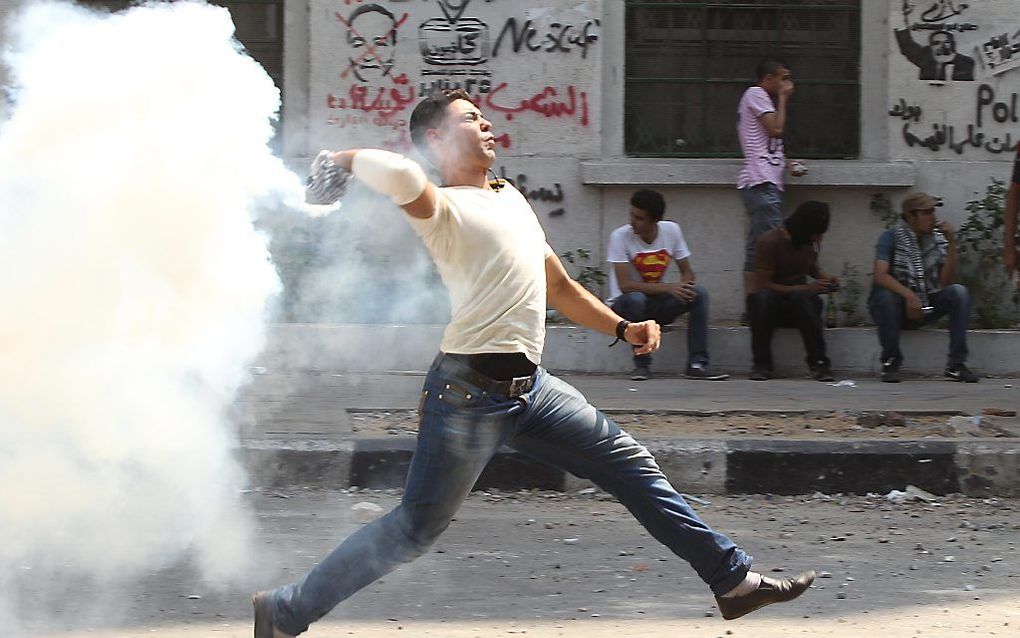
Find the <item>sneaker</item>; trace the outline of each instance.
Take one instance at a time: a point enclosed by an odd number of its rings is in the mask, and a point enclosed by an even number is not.
[[[831,371],[830,367],[827,365],[820,365],[811,371],[811,377],[815,380],[821,382],[831,382],[835,381],[835,378]]]
[[[753,381],[763,381],[771,379],[773,375],[771,370],[767,368],[761,367],[754,367],[749,375],[749,379]]]
[[[631,380],[636,381],[642,381],[650,379],[653,376],[648,366],[636,366],[630,377]]]
[[[695,364],[687,367],[685,371],[684,376],[689,379],[715,381],[728,380],[730,375],[726,373],[718,373],[710,371],[706,365]]]
[[[968,369],[966,365],[962,363],[947,366],[944,373],[947,378],[954,381],[969,383],[976,383],[979,379],[977,375]]]
[[[882,369],[880,378],[882,382],[889,383],[899,383],[901,380],[899,369],[899,362],[895,359],[891,358],[882,363]]]
[[[270,597],[269,592],[259,592],[253,596],[252,601],[254,609],[254,638],[294,638],[294,637],[279,630],[272,624],[270,606]]]

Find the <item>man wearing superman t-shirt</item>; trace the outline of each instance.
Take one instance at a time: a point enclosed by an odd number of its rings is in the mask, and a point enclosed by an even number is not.
[[[707,291],[695,284],[695,276],[690,264],[690,253],[679,225],[671,221],[662,221],[666,205],[661,194],[651,190],[638,190],[630,200],[629,223],[614,230],[609,239],[608,260],[611,265],[609,276],[609,304],[616,313],[630,321],[654,320],[661,325],[669,325],[684,313],[689,313],[687,337],[688,361],[685,371],[686,378],[709,380],[726,380],[730,375],[710,372],[707,345],[709,302]],[[651,355],[647,354],[634,355],[635,370],[630,379],[643,380],[650,378]],[[666,272],[671,262],[675,263],[680,275],[680,282],[667,282]]]

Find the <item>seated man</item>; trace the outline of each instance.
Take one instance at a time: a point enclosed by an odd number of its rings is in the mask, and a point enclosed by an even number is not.
[[[759,290],[748,298],[752,338],[753,367],[750,380],[769,380],[773,375],[771,340],[775,328],[782,325],[791,325],[799,329],[807,355],[806,359],[812,378],[818,381],[834,381],[826,351],[820,295],[835,291],[838,287],[838,278],[820,272],[817,261],[819,244],[828,228],[830,215],[828,203],[809,201],[800,205],[794,213],[784,221],[782,226],[762,234],[755,244],[755,274]]]
[[[936,222],[935,209],[940,203],[927,193],[912,193],[901,204],[901,221],[898,226],[883,233],[877,242],[872,291],[869,297],[869,309],[877,327],[882,350],[882,382],[900,382],[899,370],[903,359],[899,344],[900,328],[916,328],[948,313],[950,335],[948,361],[944,373],[950,380],[974,383],[979,379],[965,364],[968,353],[966,337],[970,311],[969,293],[964,286],[952,283],[956,273],[957,257],[954,230],[945,222]]]
[[[609,239],[608,260],[611,264],[609,276],[609,306],[622,317],[634,322],[652,319],[661,325],[670,324],[686,311],[690,313],[687,333],[688,359],[685,376],[692,379],[725,380],[730,375],[714,373],[708,369],[707,335],[709,307],[708,293],[702,287],[694,284],[695,276],[690,264],[690,253],[678,223],[662,221],[665,205],[662,195],[652,190],[639,190],[630,198],[630,223],[614,230]],[[631,380],[647,380],[650,376],[651,355],[634,355],[635,370]],[[675,261],[682,281],[668,284],[663,279],[671,259]]]

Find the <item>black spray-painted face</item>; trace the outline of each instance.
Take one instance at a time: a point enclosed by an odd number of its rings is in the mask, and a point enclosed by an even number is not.
[[[351,49],[349,67],[357,78],[363,82],[373,78],[388,76],[395,63],[396,30],[397,26],[393,16],[384,8],[373,5],[365,5],[366,11],[354,14],[348,23],[347,41]]]

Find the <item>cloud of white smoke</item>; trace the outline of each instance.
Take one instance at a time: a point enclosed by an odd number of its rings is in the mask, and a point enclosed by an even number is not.
[[[263,342],[266,303],[280,288],[262,235],[252,228],[253,203],[271,190],[301,193],[298,181],[267,148],[280,95],[262,68],[239,49],[227,10],[198,3],[147,6],[108,16],[68,5],[51,3],[29,6],[10,21],[7,58],[11,88],[7,120],[0,125],[0,476],[0,570],[55,564],[99,577],[128,576],[170,563],[192,548],[213,578],[237,570],[249,550],[250,520],[236,500],[245,478],[232,455],[234,436],[223,415]]]

